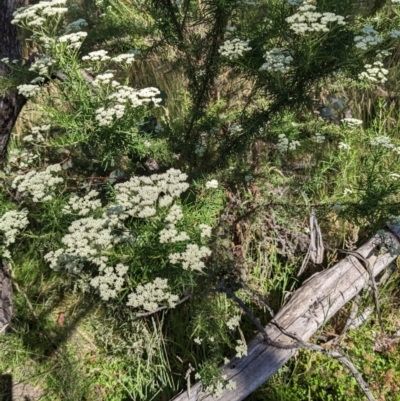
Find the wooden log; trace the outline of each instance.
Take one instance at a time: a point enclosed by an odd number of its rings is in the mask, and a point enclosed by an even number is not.
[[[305,342],[348,302],[362,290],[369,283],[369,275],[365,267],[355,256],[349,255],[331,268],[316,274],[306,281],[301,288],[294,292],[289,301],[275,316],[275,320],[286,332],[294,333]],[[228,364],[221,367],[222,374],[228,379],[237,382],[235,391],[224,390],[218,400],[223,401],[237,401],[242,400],[253,392],[281,368],[295,353],[296,349],[282,349],[266,345],[260,333],[248,344],[248,355],[240,359],[235,357]],[[356,251],[369,261],[374,277],[378,274],[398,256],[390,253],[383,245],[380,255],[376,249],[382,244],[382,237],[376,235]],[[210,394],[204,394],[201,383],[197,383],[191,387],[190,392],[184,391],[175,397],[173,401],[210,401],[216,399]],[[270,323],[265,329],[271,340],[285,344],[293,344],[294,340],[285,335],[274,325]],[[384,237],[384,243],[390,242],[397,246],[400,242],[392,232],[385,231]]]
[[[28,1],[24,0],[0,0],[0,60],[8,57],[10,61],[22,59],[22,50],[21,45],[18,39],[18,34],[17,27],[11,24],[12,17],[13,12],[18,8],[27,5]],[[18,89],[14,89],[7,93],[4,97],[0,98],[0,163],[4,162],[6,157],[7,149],[12,130],[23,107],[26,103],[27,99],[18,93]],[[9,72],[9,68],[5,64],[0,61],[0,76],[7,76]]]
[[[11,323],[11,319],[13,314],[13,308],[12,287],[10,273],[5,263],[0,259],[0,335],[5,333],[7,329]]]

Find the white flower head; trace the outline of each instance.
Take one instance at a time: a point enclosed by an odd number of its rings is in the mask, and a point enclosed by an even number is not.
[[[131,306],[135,308],[142,308],[148,311],[152,311],[158,308],[162,302],[167,302],[169,307],[175,307],[176,303],[180,298],[176,295],[171,294],[168,290],[168,286],[167,279],[156,278],[153,282],[144,285],[140,285],[136,288],[136,292],[131,293],[128,298],[127,306]]]
[[[299,35],[305,35],[309,33],[320,32],[329,32],[331,24],[335,23],[338,25],[345,25],[344,17],[328,12],[321,13],[315,11],[316,7],[313,5],[305,3],[299,7],[297,13],[285,19],[290,25],[290,29],[295,33]]]
[[[276,47],[271,50],[266,52],[264,56],[266,62],[260,67],[259,71],[263,71],[283,73],[288,71],[290,64],[293,60],[290,54],[286,51],[282,51]]]
[[[206,183],[206,188],[209,189],[217,189],[219,184],[217,180],[213,179],[214,180],[208,181]]]
[[[236,353],[236,357],[241,358],[244,356],[246,356],[248,351],[247,346],[242,340],[237,340],[237,344],[239,344],[235,347]]]
[[[29,223],[27,216],[29,210],[25,209],[21,211],[12,210],[3,214],[0,218],[0,240],[3,235],[3,245],[6,247],[15,242],[17,236]],[[0,247],[1,249],[1,242]]]
[[[218,52],[223,56],[227,57],[231,60],[236,59],[242,56],[245,51],[249,51],[252,48],[248,46],[249,42],[249,40],[243,40],[236,38],[237,39],[229,40],[225,41],[223,45],[219,48]]]
[[[18,85],[17,87],[19,94],[23,95],[24,97],[29,98],[34,96],[40,91],[40,87],[37,85],[28,84]]]

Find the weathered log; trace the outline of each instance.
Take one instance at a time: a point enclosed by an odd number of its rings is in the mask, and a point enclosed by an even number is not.
[[[362,290],[369,281],[369,274],[359,259],[351,254],[329,269],[316,274],[304,283],[302,287],[295,291],[287,304],[275,315],[274,319],[287,333],[294,333],[305,342],[348,302]],[[236,391],[224,390],[218,400],[225,401],[237,401],[242,400],[253,392],[281,368],[297,350],[293,349],[284,349],[265,345],[262,334],[258,334],[248,345],[248,355],[240,359],[235,357],[229,363],[221,368],[222,373],[228,379],[236,382]],[[378,247],[382,244],[382,236],[375,236],[356,251],[369,261],[374,276],[376,276],[398,256],[382,247],[380,255],[376,256]],[[212,395],[204,393],[201,383],[197,383],[188,391],[182,392],[172,400],[177,401],[213,401]],[[271,340],[286,345],[294,344],[294,340],[283,334],[279,328],[270,323],[264,328]],[[392,232],[385,231],[384,237],[384,243],[391,242],[398,246],[400,242]]]
[[[7,57],[10,61],[22,59],[22,51],[18,36],[17,27],[11,24],[12,15],[16,8],[27,5],[28,1],[24,0],[0,0],[0,60]],[[4,162],[6,155],[7,147],[11,134],[13,128],[22,109],[26,102],[26,98],[19,94],[17,89],[13,89],[2,98],[0,98],[0,163]],[[0,61],[0,75],[5,76],[9,73],[9,67]]]
[[[12,286],[11,282],[10,273],[8,269],[6,264],[0,260],[0,335],[6,331],[10,324],[13,312],[13,307]]]

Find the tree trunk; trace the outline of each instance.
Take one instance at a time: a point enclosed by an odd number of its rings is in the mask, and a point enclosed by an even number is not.
[[[28,4],[27,0],[0,0],[0,60],[7,57],[10,61],[22,59],[22,50],[18,38],[17,27],[11,24],[12,16],[13,12],[18,8]],[[13,89],[2,98],[0,98],[0,164],[4,162],[11,133],[20,112],[27,100],[23,96],[19,95],[17,89]],[[12,287],[8,270],[5,263],[0,259],[0,334],[4,332],[9,324],[10,324],[13,310],[12,305]],[[8,66],[0,61],[0,76],[6,76],[9,72]]]
[[[7,267],[6,263],[2,263],[0,260],[0,335],[5,332],[7,328],[11,322],[11,318],[13,313],[12,294],[12,287],[10,277],[10,273]]]
[[[369,280],[369,275],[366,269],[356,257],[348,256],[329,269],[316,274],[304,283],[291,297],[288,303],[275,315],[274,319],[286,333],[294,333],[305,342],[348,302],[365,287]],[[223,390],[217,401],[240,401],[252,393],[273,375],[292,357],[296,350],[278,348],[266,345],[260,333],[248,344],[248,355],[242,358],[234,358],[226,365],[220,368],[222,374],[228,379],[236,382],[236,391]],[[356,251],[369,261],[373,275],[377,275],[398,256],[381,247],[381,253],[377,256],[376,248],[382,243],[379,237],[375,236]],[[212,395],[204,393],[201,383],[197,383],[187,391],[181,392],[172,401],[210,401],[215,400]],[[264,327],[270,339],[283,345],[289,345],[294,343],[293,339],[283,334],[281,330],[271,323]],[[400,227],[391,227],[391,232],[387,231],[385,235],[385,243],[392,243],[397,247],[399,243]]]
[[[17,27],[11,24],[12,16],[13,12],[18,8],[27,4],[27,0],[0,0],[0,60],[4,58],[8,58],[12,61],[17,59],[19,61],[22,57],[22,50],[18,38]],[[14,126],[21,110],[26,103],[26,99],[21,95],[19,95],[17,89],[13,89],[2,98],[0,100],[0,164],[4,162],[6,156],[8,143]],[[5,76],[9,73],[9,67],[0,61],[0,75]]]

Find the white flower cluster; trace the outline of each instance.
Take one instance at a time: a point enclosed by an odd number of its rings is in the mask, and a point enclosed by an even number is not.
[[[378,44],[382,42],[382,39],[378,36],[378,32],[374,29],[372,25],[368,24],[366,25],[365,25],[363,29],[361,29],[362,36],[355,36],[354,40],[355,40],[356,44],[355,46],[363,50],[367,50],[370,47]]]
[[[200,247],[196,244],[188,244],[185,251],[181,253],[174,253],[169,255],[169,259],[172,264],[176,264],[180,262],[182,263],[182,268],[185,270],[189,270],[187,269],[201,271],[205,267],[205,263],[201,259],[211,255],[211,250],[207,247],[204,246]]]
[[[96,111],[96,115],[95,120],[99,121],[99,126],[110,126],[113,122],[114,118],[119,119],[123,117],[124,115],[125,110],[125,106],[120,104],[117,104],[113,106],[106,109],[103,107],[97,110]]]
[[[273,48],[272,50],[266,52],[264,56],[266,62],[260,67],[259,71],[267,70],[269,72],[278,72],[282,73],[286,72],[289,68],[289,66],[293,59],[286,51],[282,51],[277,48]]]
[[[310,4],[305,4],[300,6],[297,13],[285,19],[290,25],[291,23],[290,29],[294,31],[295,33],[300,35],[312,32],[329,32],[329,28],[328,25],[335,22],[339,25],[345,25],[344,17],[328,12],[320,13],[315,11],[316,7]]]
[[[206,393],[208,393],[213,395],[213,397],[217,398],[221,397],[222,393],[224,389],[231,391],[234,391],[236,388],[236,382],[232,380],[227,381],[227,375],[222,375],[222,379],[215,380],[204,389]],[[202,379],[201,374],[197,372],[195,375],[195,379],[197,380],[201,380]],[[227,360],[227,363],[229,363],[229,360]],[[196,338],[194,341],[196,342]]]
[[[177,205],[173,205],[170,210],[164,221],[169,223],[166,228],[160,231],[160,243],[177,242],[185,241],[190,239],[186,232],[183,231],[179,233],[178,232],[175,225],[177,222],[183,218],[183,213],[181,207]],[[164,201],[165,204],[165,198]]]
[[[38,73],[39,75],[44,76],[48,75],[49,73],[49,68],[55,64],[55,60],[54,60],[47,56],[43,56],[33,64],[29,69],[29,71],[33,71]]]
[[[157,124],[154,128],[154,130],[157,134],[158,133],[164,132],[164,128],[161,124]]]
[[[226,323],[228,327],[230,330],[234,330],[235,328],[239,326],[241,317],[240,315],[237,315],[229,319]]]
[[[129,268],[122,264],[117,264],[114,268],[109,266],[101,270],[100,271],[100,275],[95,277],[90,281],[90,285],[95,288],[99,290],[100,296],[102,300],[107,301],[110,299],[114,299],[117,297],[117,293],[121,290],[125,282],[123,276],[128,272]]]
[[[208,181],[206,183],[206,188],[209,189],[217,189],[219,184],[217,180],[213,179],[214,180]]]
[[[13,164],[18,166],[19,168],[23,169],[27,168],[35,163],[35,161],[38,157],[37,155],[30,152],[26,149],[14,149],[9,152],[9,164]]]
[[[188,240],[190,240],[190,238],[187,234],[187,233],[183,231],[178,233],[177,229],[176,229],[175,225],[171,224],[168,224],[164,229],[160,231],[160,237],[159,242],[162,243],[169,243],[180,242]]]
[[[77,212],[79,216],[86,216],[89,212],[97,209],[102,206],[100,199],[94,199],[100,194],[95,190],[91,190],[88,194],[81,198],[75,194],[72,194],[67,205],[62,210],[63,214],[71,214],[72,211]]]
[[[23,26],[36,27],[42,26],[46,22],[46,18],[52,16],[60,15],[66,13],[69,9],[65,7],[58,7],[66,4],[67,0],[53,0],[51,1],[41,1],[37,4],[26,7],[18,8],[13,14],[14,19],[10,23]]]
[[[245,0],[237,0],[237,4],[248,5],[252,6],[256,6],[260,5],[260,2],[256,2]]]
[[[45,78],[41,76],[39,76],[35,78],[30,81],[30,84],[37,85],[35,84],[43,83],[45,82]]]
[[[400,147],[394,146],[396,145],[392,143],[391,138],[390,138],[386,136],[379,136],[370,140],[370,145],[373,146],[381,147],[393,150],[395,152],[398,154],[400,154]]]
[[[341,121],[345,123],[349,128],[354,129],[361,125],[362,125],[363,121],[358,119],[352,118],[343,118]]]
[[[195,151],[194,151],[197,155],[201,156],[203,155],[205,151],[205,147],[199,144],[196,144]]]
[[[99,267],[100,271],[104,270],[107,266],[108,257],[102,255],[102,252],[111,248],[116,244],[120,243],[122,239],[114,234],[115,223],[107,218],[97,219],[91,217],[87,217],[72,222],[68,229],[70,233],[61,238],[65,248],[61,248],[55,251],[51,251],[44,256],[45,260],[49,263],[51,268],[55,270],[59,270],[63,267],[70,272],[75,273],[80,272],[83,266],[83,262],[88,261]]]
[[[135,60],[135,54],[133,53],[128,53],[124,54],[121,54],[117,56],[112,58],[112,61],[118,63],[123,63],[127,65],[132,65]]]
[[[96,120],[99,121],[99,125],[104,126],[108,126],[112,124],[114,117],[121,118],[124,114],[125,107],[124,103],[130,102],[131,107],[135,108],[152,102],[157,106],[163,99],[155,97],[161,93],[157,88],[150,87],[138,90],[126,86],[118,85],[117,87],[117,91],[108,96],[108,99],[118,102],[106,110],[104,107],[96,110]],[[114,81],[113,82],[114,87]]]
[[[108,99],[118,101],[119,103],[123,103],[129,101],[131,102],[132,107],[138,107],[144,104],[152,102],[156,104],[160,103],[163,99],[155,97],[161,93],[159,89],[152,87],[136,90],[130,87],[124,86],[119,86],[117,91],[109,96]]]
[[[23,141],[26,142],[33,144],[38,144],[43,143],[45,139],[42,134],[38,133],[40,134],[34,135],[27,135],[22,138]]]
[[[23,141],[35,143],[40,143],[44,142],[45,138],[43,137],[43,133],[44,134],[50,130],[51,126],[49,125],[43,125],[41,126],[35,126],[31,128],[32,135],[28,135],[23,138]]]
[[[26,98],[29,98],[34,96],[40,91],[40,87],[38,85],[28,84],[24,84],[17,86],[18,92],[18,93],[22,95]]]
[[[344,142],[339,142],[338,147],[341,150],[350,150],[350,146]]]
[[[4,247],[8,247],[11,244],[15,242],[17,236],[29,223],[27,216],[29,210],[25,209],[21,211],[12,210],[3,214],[0,218],[0,231],[4,234],[3,243]]]
[[[24,192],[29,193],[33,198],[33,202],[44,202],[53,199],[55,186],[64,181],[62,177],[53,176],[53,173],[59,172],[62,168],[60,164],[47,166],[46,170],[38,172],[34,170],[30,171],[26,174],[15,177],[12,184],[12,188],[17,188],[19,192],[23,193]]]
[[[325,138],[326,139],[324,135],[317,133],[314,138],[313,137],[314,142],[319,143],[320,143],[320,144],[325,142]]]
[[[285,134],[279,134],[278,137],[277,149],[281,152],[294,151],[296,148],[300,146],[300,142],[296,140],[292,141],[289,141]]]
[[[398,30],[392,30],[390,33],[390,37],[396,39],[400,38],[400,31]]]
[[[247,350],[248,352],[247,345],[241,340],[237,340],[238,345],[235,347],[236,353],[236,357],[241,358],[247,355]]]
[[[37,41],[42,47],[46,49],[50,49],[54,44],[55,43],[55,39],[50,37],[43,34],[33,34],[32,36],[31,34],[31,39]]]
[[[172,309],[180,298],[176,295],[171,294],[168,290],[168,286],[167,279],[156,278],[152,283],[148,283],[144,285],[140,285],[136,287],[136,291],[128,295],[128,299],[127,306],[131,306],[135,308],[143,307],[144,310],[148,311],[152,311],[158,308],[161,302],[167,302]]]
[[[81,46],[84,39],[86,38],[87,34],[86,32],[77,32],[75,33],[67,34],[62,36],[58,38],[58,42],[63,43],[67,43],[67,48],[72,49],[79,49]]]
[[[109,84],[114,76],[114,74],[110,72],[108,72],[106,73],[97,75],[95,79],[92,81],[92,85],[96,87],[98,87],[101,85]]]
[[[386,77],[388,73],[387,69],[383,68],[383,63],[380,61],[376,61],[372,64],[374,65],[367,64],[365,65],[366,71],[365,71],[358,75],[360,80],[366,80],[370,82],[376,82],[383,83],[387,81]]]
[[[99,51],[90,52],[87,56],[83,56],[82,59],[84,61],[89,61],[93,62],[98,61],[107,61],[111,59],[111,57],[107,55],[108,53],[108,51],[104,50],[97,50]]]
[[[227,56],[230,60],[235,59],[236,59],[242,56],[245,51],[249,51],[252,48],[248,46],[249,42],[249,40],[243,40],[236,38],[237,39],[229,40],[225,41],[223,45],[219,48],[218,52],[223,56]]]
[[[213,397],[217,398],[221,397],[222,394],[224,389],[231,391],[235,390],[236,388],[236,382],[230,379],[227,383],[226,381],[227,377],[228,376],[224,375],[222,377],[223,381],[218,380],[212,384],[208,385],[210,386],[205,387],[205,392],[213,395]],[[199,375],[195,378],[199,379],[202,377]]]
[[[153,175],[148,177],[133,177],[127,182],[114,185],[115,195],[115,204],[108,208],[106,212],[107,216],[121,220],[131,217],[147,218],[156,215],[157,200],[159,203],[159,207],[165,207],[172,203],[173,199],[177,199],[182,193],[188,189],[189,184],[185,182],[187,175],[176,169],[169,169],[166,173]],[[160,197],[163,192],[164,196]]]
[[[211,227],[206,224],[200,224],[199,227],[201,230],[201,238],[210,238],[211,236],[212,231],[212,227]]]
[[[86,20],[81,18],[77,20],[72,22],[66,26],[65,31],[66,32],[77,32],[81,30],[83,28],[88,27],[88,24]]]
[[[287,3],[293,6],[299,6],[303,4],[304,2],[304,0],[286,0]]]
[[[235,124],[233,124],[228,128],[228,132],[232,134],[241,133],[243,130],[242,126],[239,124],[233,123]]]

